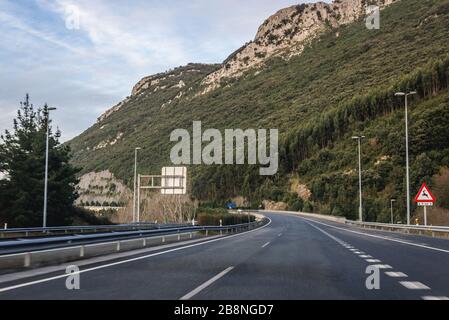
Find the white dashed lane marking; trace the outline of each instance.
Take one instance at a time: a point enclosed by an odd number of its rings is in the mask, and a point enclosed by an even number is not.
[[[406,288],[412,290],[429,290],[430,288],[422,283],[421,282],[405,281],[400,281],[400,284],[404,286]]]
[[[434,301],[437,300],[449,300],[449,297],[443,296],[425,296],[421,298],[424,300]]]
[[[265,243],[262,247],[263,248],[264,248],[270,244],[270,242]]]
[[[400,272],[396,272],[388,271],[390,272],[385,272],[386,275],[393,278],[404,278],[409,277],[404,273]]]
[[[379,269],[391,269],[393,268],[389,265],[383,264],[375,264],[377,265],[373,265],[373,266],[378,268]]]
[[[381,260],[375,259],[370,255],[365,254],[365,252],[359,250],[350,245],[325,231],[310,223],[308,224],[325,234],[353,253],[359,255],[359,257],[364,258],[366,262],[371,263],[377,263],[370,266],[380,269],[392,269],[392,266],[385,264],[381,264]],[[430,290],[431,288],[420,282],[416,281],[398,281],[402,286],[410,290]],[[391,271],[386,271],[384,274],[392,278],[406,278],[409,276],[404,273]],[[422,299],[425,300],[449,300],[449,298],[445,296],[432,296],[423,296]]]

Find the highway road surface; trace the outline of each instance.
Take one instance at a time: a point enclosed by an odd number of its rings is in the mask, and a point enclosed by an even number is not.
[[[253,299],[388,299],[444,300],[449,298],[449,240],[404,235],[390,232],[368,231],[331,222],[320,221],[286,214],[266,213],[272,221],[263,228],[245,233],[222,238],[214,238],[131,253],[126,256],[102,258],[80,266],[80,290],[67,290],[65,271],[52,268],[31,270],[21,273],[0,276],[0,299],[164,299],[177,300],[228,299],[232,300]],[[367,279],[371,274],[365,273],[370,265],[379,271],[379,288],[369,290],[366,285]]]

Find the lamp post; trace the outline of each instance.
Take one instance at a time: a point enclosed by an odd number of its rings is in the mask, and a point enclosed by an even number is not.
[[[406,142],[406,186],[407,192],[406,190],[407,204],[407,225],[410,225],[410,210],[411,212],[410,205],[410,182],[409,161],[409,148],[408,127],[408,96],[414,95],[418,93],[416,91],[412,91],[407,93],[402,92],[398,92],[394,95],[397,96],[403,96],[405,99],[405,120]]]
[[[54,108],[47,108],[47,123],[46,134],[46,149],[45,168],[44,189],[44,198],[43,219],[43,228],[47,228],[47,208],[48,186],[48,165],[49,159],[48,161],[49,155],[49,135],[50,111],[53,111],[57,109],[53,107]]]
[[[141,149],[140,147],[136,147],[135,149],[135,153],[134,170],[134,185],[133,204],[133,221],[135,224],[136,220],[136,189],[137,171],[137,156],[138,150],[142,150]]]
[[[362,193],[362,177],[361,158],[361,140],[365,138],[365,136],[354,136],[351,138],[358,141],[358,150],[359,170],[359,221],[362,222],[363,222],[363,212]]]
[[[396,199],[391,199],[390,203],[391,213],[391,224],[394,224],[393,207],[393,203],[397,201]]]

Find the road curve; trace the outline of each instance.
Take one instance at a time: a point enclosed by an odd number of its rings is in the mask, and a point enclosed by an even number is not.
[[[446,299],[449,295],[449,241],[424,237],[400,235],[386,232],[367,231],[334,223],[313,220],[287,214],[265,213],[272,220],[269,225],[258,230],[242,234],[159,250],[81,267],[80,290],[67,290],[66,285],[66,275],[61,271],[8,281],[0,276],[0,299],[171,299],[228,299],[232,300],[251,299]],[[369,290],[366,286],[368,266],[375,266],[380,273],[380,289]]]

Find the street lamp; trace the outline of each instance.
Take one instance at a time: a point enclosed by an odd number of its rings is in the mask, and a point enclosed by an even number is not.
[[[46,151],[45,168],[44,189],[44,198],[43,219],[43,228],[47,228],[47,208],[48,186],[48,172],[49,144],[49,125],[50,111],[53,111],[57,109],[53,107],[50,108],[47,108],[47,123],[46,134]]]
[[[391,224],[394,224],[393,209],[393,203],[397,201],[396,199],[391,199],[391,207],[390,205],[391,209]]]
[[[136,191],[137,169],[137,156],[138,150],[140,150],[143,148],[137,147],[135,148],[135,152],[134,171],[134,185],[133,204],[133,222],[136,222]]]
[[[363,214],[362,195],[362,181],[361,154],[361,140],[365,138],[365,136],[354,136],[351,138],[358,141],[358,149],[359,169],[359,218],[360,222],[363,222]]]
[[[406,142],[406,180],[407,195],[406,193],[407,199],[407,225],[410,225],[410,183],[409,162],[409,148],[408,127],[408,96],[415,95],[418,93],[416,91],[412,91],[407,93],[402,92],[398,92],[394,95],[397,96],[403,96],[405,99],[405,120]]]

